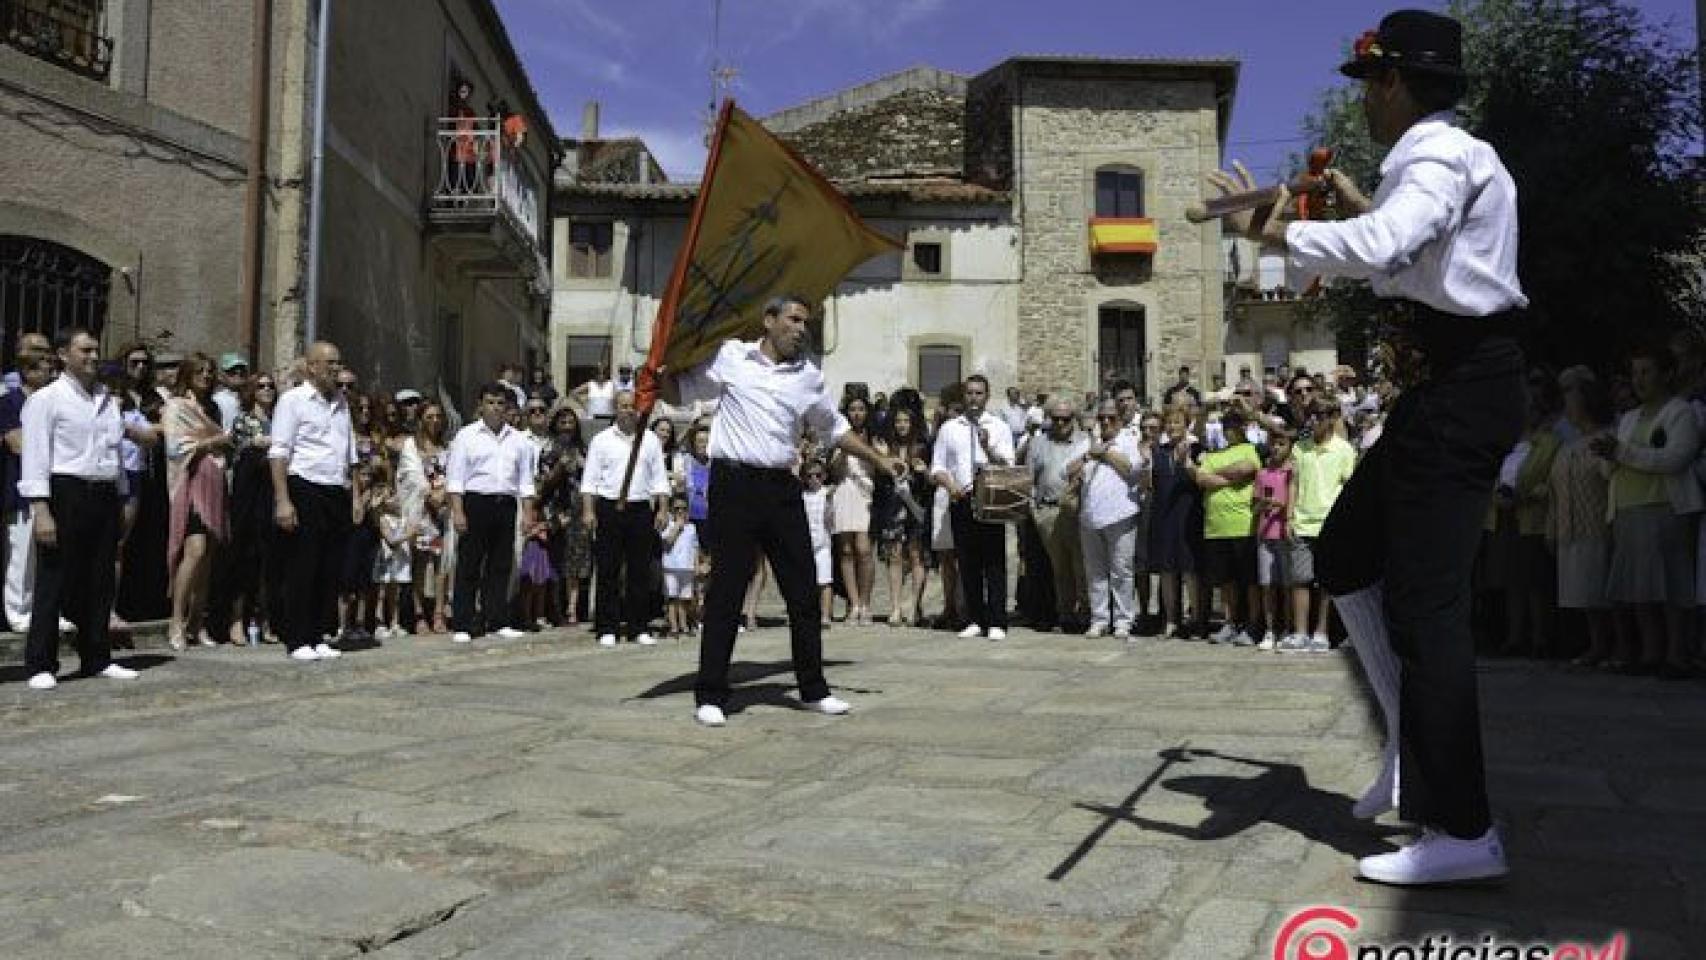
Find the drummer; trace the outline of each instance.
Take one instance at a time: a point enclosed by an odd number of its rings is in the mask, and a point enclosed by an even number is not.
[[[974,517],[972,495],[976,475],[992,466],[1013,466],[1015,456],[1011,432],[1003,420],[985,409],[991,390],[986,376],[974,374],[963,383],[965,409],[963,415],[944,421],[939,430],[930,471],[933,479],[950,497],[950,518],[969,623],[958,635],[962,638],[988,637],[992,642],[1006,639],[1007,616],[1006,529],[1003,524],[981,522]]]

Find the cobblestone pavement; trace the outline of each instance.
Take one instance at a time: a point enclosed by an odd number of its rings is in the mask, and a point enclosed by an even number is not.
[[[328,663],[294,665],[275,647],[136,655],[140,682],[70,681],[48,695],[24,690],[15,666],[0,680],[0,957],[245,958],[376,956],[385,958],[1012,957],[1267,958],[1281,923],[1299,907],[1328,903],[1357,911],[1360,943],[1451,930],[1459,943],[1578,935],[1598,943],[1626,929],[1638,958],[1700,957],[1706,937],[1706,688],[1499,661],[1483,669],[1492,784],[1517,873],[1504,887],[1408,892],[1355,882],[1352,858],[1404,838],[1396,825],[1359,825],[1347,809],[1374,770],[1378,743],[1348,655],[1289,657],[1149,638],[1132,644],[1016,631],[1004,644],[916,630],[836,627],[827,637],[831,679],[857,712],[833,719],[795,710],[785,628],[770,627],[741,638],[737,711],[723,730],[691,723],[692,643],[599,650],[584,630],[455,648],[440,638],[402,639]]]

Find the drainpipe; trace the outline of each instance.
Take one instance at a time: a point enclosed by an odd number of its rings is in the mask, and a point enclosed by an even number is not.
[[[243,341],[252,370],[260,366],[259,339],[261,304],[261,276],[264,268],[263,227],[263,194],[266,175],[265,165],[269,122],[269,99],[271,36],[271,0],[255,0],[253,67],[252,71],[247,185],[245,200],[245,229],[241,295],[243,326]]]
[[[308,260],[306,282],[306,308],[303,346],[304,350],[319,338],[319,295],[325,185],[324,172],[326,101],[332,0],[318,0],[318,19],[315,73],[315,104],[310,182],[311,188]]]

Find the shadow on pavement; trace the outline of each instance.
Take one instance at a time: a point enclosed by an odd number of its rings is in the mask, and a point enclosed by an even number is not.
[[[736,703],[743,693],[738,685],[766,679],[782,674],[793,675],[792,661],[780,661],[758,662],[740,661],[733,663],[730,668],[729,679],[731,686],[738,687],[732,692]],[[636,695],[633,699],[651,699],[693,692],[697,673],[690,672],[662,682]],[[825,669],[848,665],[856,662],[847,660],[824,660]],[[854,692],[867,693],[872,691],[838,687]],[[794,685],[790,684],[783,688],[791,691]]]

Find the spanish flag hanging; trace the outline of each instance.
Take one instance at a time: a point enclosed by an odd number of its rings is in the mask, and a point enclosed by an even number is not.
[[[722,106],[686,237],[659,305],[645,367],[640,372],[636,406],[643,415],[650,410],[657,396],[657,369],[679,374],[711,358],[726,339],[760,337],[763,305],[773,297],[790,293],[821,302],[854,267],[877,255],[903,246],[864,224],[847,200],[806,160],[727,99]]]

